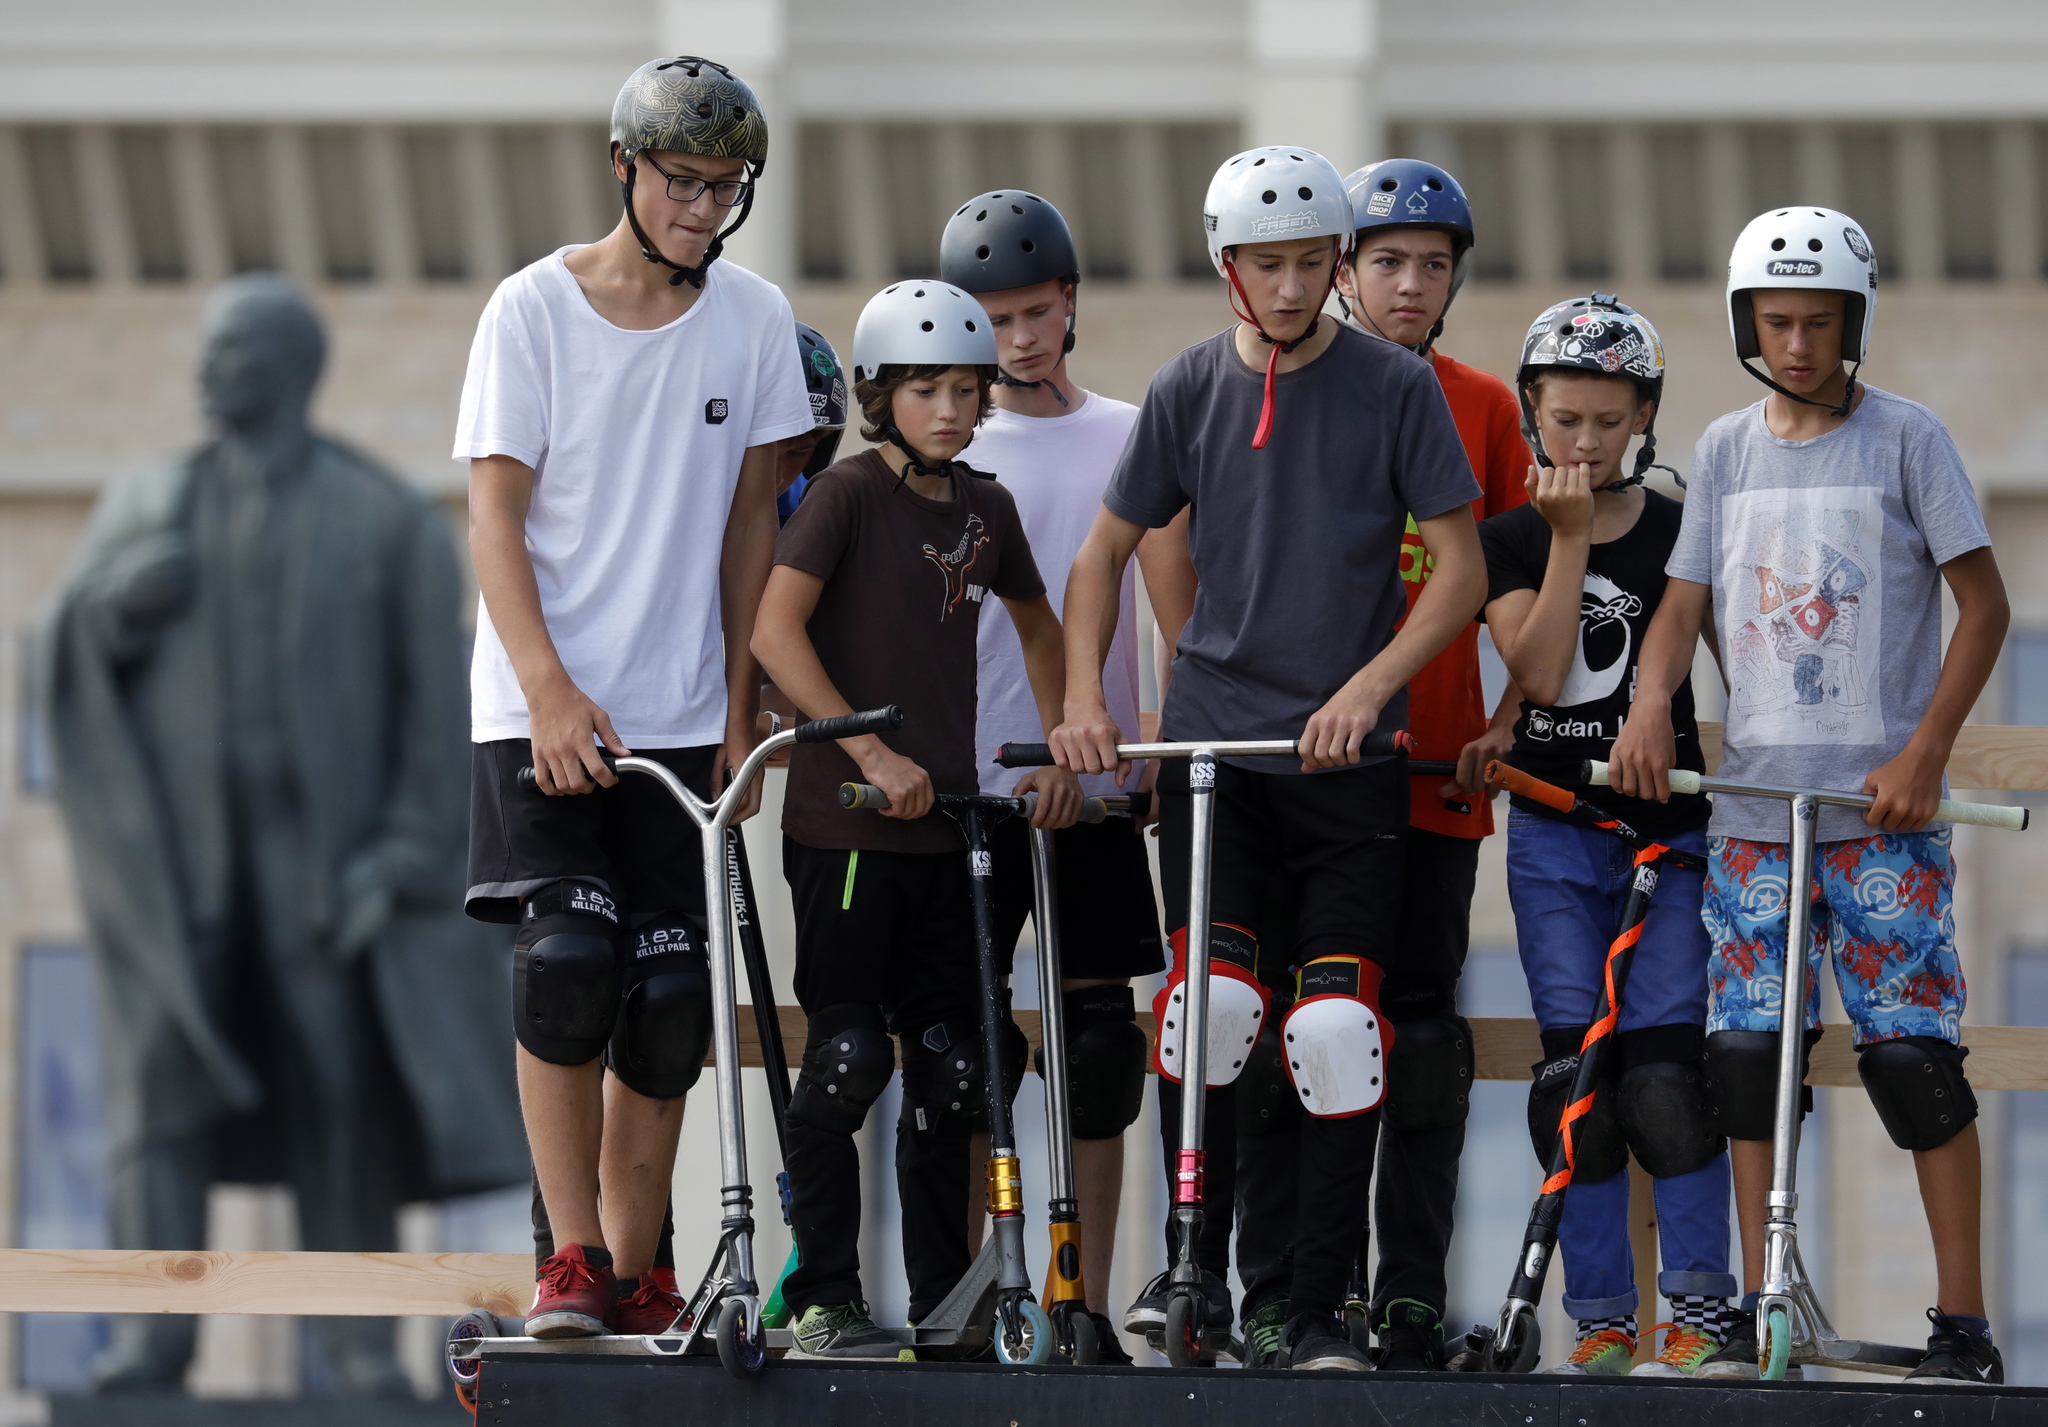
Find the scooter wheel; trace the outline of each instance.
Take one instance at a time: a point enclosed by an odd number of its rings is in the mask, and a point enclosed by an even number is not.
[[[727,1298],[720,1308],[715,1329],[715,1339],[719,1359],[727,1371],[736,1377],[749,1378],[759,1374],[765,1362],[765,1334],[758,1324],[748,1324],[745,1303],[737,1298]]]
[[[1343,1316],[1347,1337],[1352,1346],[1362,1353],[1370,1353],[1372,1347],[1369,1317],[1367,1305],[1355,1301],[1345,1304]]]
[[[1093,1366],[1101,1362],[1096,1328],[1092,1318],[1083,1307],[1078,1305],[1066,1318],[1069,1340],[1068,1348],[1071,1361],[1075,1366]]]
[[[1049,1361],[1054,1343],[1054,1334],[1050,1318],[1035,1300],[1025,1297],[998,1307],[995,1346],[999,1360],[1008,1365],[1039,1365]]]
[[[1525,1374],[1534,1371],[1540,1358],[1541,1332],[1533,1309],[1521,1308],[1511,1321],[1509,1335],[1503,1340],[1496,1339],[1489,1347],[1486,1371]]]
[[[473,1359],[458,1358],[454,1353],[481,1339],[504,1336],[503,1326],[495,1314],[481,1309],[469,1311],[452,1321],[445,1336],[446,1355],[444,1362],[458,1397],[474,1415],[476,1408],[476,1390],[481,1365]]]
[[[1759,1377],[1769,1381],[1784,1381],[1788,1370],[1791,1344],[1791,1334],[1788,1315],[1783,1308],[1772,1308],[1767,1316],[1764,1336],[1759,1355]]]
[[[1188,1293],[1176,1293],[1168,1300],[1163,1333],[1165,1351],[1171,1365],[1178,1368],[1200,1367],[1201,1348],[1194,1297]]]

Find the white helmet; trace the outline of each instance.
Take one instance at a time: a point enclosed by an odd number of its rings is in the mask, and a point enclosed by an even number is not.
[[[996,341],[981,303],[954,285],[933,279],[910,279],[886,287],[868,302],[857,321],[852,348],[855,381],[874,380],[881,367],[889,365],[997,366],[998,360]]]
[[[1204,201],[1203,217],[1209,254],[1220,275],[1224,272],[1224,249],[1243,243],[1332,236],[1340,240],[1339,257],[1349,254],[1355,238],[1352,209],[1341,175],[1326,158],[1306,148],[1267,146],[1247,150],[1226,161],[1213,176]]]
[[[1874,319],[1878,269],[1871,242],[1862,226],[1846,215],[1829,209],[1806,206],[1776,209],[1752,220],[1735,241],[1729,261],[1727,288],[1731,333],[1738,358],[1746,366],[1760,355],[1750,294],[1754,289],[1795,288],[1843,292],[1847,297],[1842,346],[1842,361],[1859,365],[1867,359]]]

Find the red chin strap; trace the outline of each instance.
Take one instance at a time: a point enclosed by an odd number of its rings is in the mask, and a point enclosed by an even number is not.
[[[1264,450],[1270,437],[1275,417],[1275,378],[1279,359],[1316,334],[1319,326],[1322,308],[1336,289],[1337,264],[1343,260],[1340,250],[1332,264],[1330,280],[1323,299],[1317,306],[1317,314],[1299,337],[1283,344],[1271,337],[1252,314],[1252,306],[1235,268],[1234,259],[1226,255],[1222,262],[1230,290],[1232,311],[1242,322],[1253,327],[1260,338],[1272,348],[1264,375],[1262,410],[1252,443],[1253,450]]]

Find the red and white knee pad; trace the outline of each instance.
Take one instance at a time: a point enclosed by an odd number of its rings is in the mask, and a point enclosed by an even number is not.
[[[1205,1079],[1210,1088],[1233,1084],[1248,1060],[1270,1008],[1270,993],[1256,976],[1257,939],[1249,930],[1227,923],[1211,923],[1210,932]],[[1187,928],[1171,933],[1172,968],[1167,982],[1152,1002],[1157,1034],[1152,1068],[1164,1078],[1179,1084],[1185,1001]]]
[[[1326,955],[1307,962],[1297,973],[1297,997],[1281,1027],[1282,1049],[1288,1074],[1305,1112],[1315,1118],[1347,1118],[1377,1109],[1387,1095],[1388,1063],[1395,1032],[1379,1013],[1378,996],[1383,971],[1376,963],[1351,955]]]

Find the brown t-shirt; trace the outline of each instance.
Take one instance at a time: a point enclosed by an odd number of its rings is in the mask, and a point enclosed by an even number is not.
[[[833,685],[856,711],[897,703],[906,714],[903,728],[882,736],[887,746],[925,768],[936,792],[974,794],[979,787],[974,765],[978,626],[984,596],[1027,601],[1046,592],[1009,492],[993,480],[955,476],[953,500],[936,502],[916,494],[871,450],[838,462],[813,479],[778,540],[774,561],[824,579],[826,583],[806,630]],[[913,823],[840,808],[839,785],[862,779],[857,765],[835,742],[794,748],[785,795],[782,827],[795,841],[814,848],[930,852],[958,851],[962,844],[952,822],[936,812]]]

